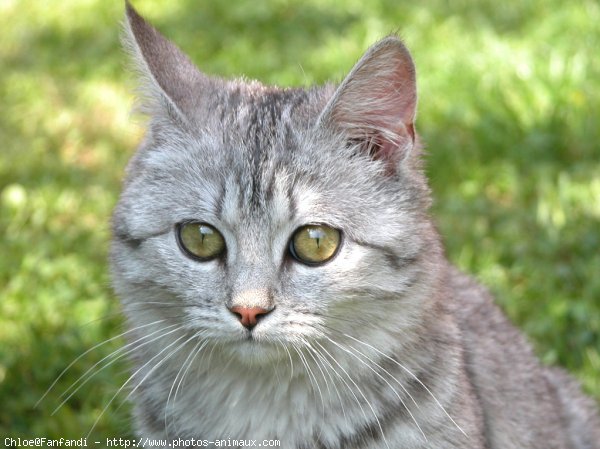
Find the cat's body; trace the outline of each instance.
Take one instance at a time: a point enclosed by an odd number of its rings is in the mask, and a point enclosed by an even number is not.
[[[600,424],[592,400],[581,395],[576,384],[562,372],[540,366],[523,336],[505,318],[485,290],[449,265],[427,211],[431,196],[420,166],[419,146],[413,128],[416,100],[414,68],[407,50],[396,38],[387,38],[369,50],[340,87],[288,90],[206,77],[128,6],[128,41],[148,86],[145,108],[151,117],[150,132],[130,165],[124,191],[114,216],[113,275],[128,320],[134,370],[131,385],[138,435],[154,439],[251,440],[280,440],[282,448],[347,448],[600,449]],[[331,242],[333,249],[324,256],[319,241]]]

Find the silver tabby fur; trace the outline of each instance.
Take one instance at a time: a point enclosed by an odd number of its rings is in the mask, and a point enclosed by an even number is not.
[[[389,37],[371,47],[339,87],[329,85],[305,90],[267,87],[255,82],[221,80],[204,75],[173,45],[127,5],[126,42],[144,81],[140,106],[150,118],[148,134],[128,167],[126,183],[114,214],[112,265],[114,284],[126,314],[134,368],[129,386],[135,406],[136,431],[140,436],[158,439],[280,439],[283,449],[469,448],[478,449],[600,449],[600,426],[594,402],[580,393],[578,385],[561,370],[540,366],[524,337],[506,319],[486,290],[448,264],[428,211],[431,195],[423,174],[418,139],[413,130],[416,105],[415,71],[410,55],[398,38]],[[343,244],[335,259],[321,266],[306,266],[292,260],[286,252],[290,236],[299,226],[321,222],[342,230]],[[188,219],[210,223],[221,231],[228,247],[224,259],[200,263],[185,256],[176,244],[174,225]],[[252,331],[246,330],[225,306],[275,306]]]

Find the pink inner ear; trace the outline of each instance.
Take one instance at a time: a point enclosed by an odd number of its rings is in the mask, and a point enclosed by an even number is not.
[[[391,175],[396,172],[396,168],[403,156],[414,143],[415,138],[414,127],[411,123],[409,126],[400,125],[401,128],[405,128],[405,133],[398,133],[398,138],[391,140],[378,133],[375,133],[369,136],[364,136],[363,139],[351,139],[356,143],[362,146],[365,152],[374,160],[380,160],[386,163],[386,174]]]
[[[412,123],[408,125],[400,125],[406,132],[398,132],[397,134],[399,138],[393,141],[386,138],[375,138],[378,140],[377,144],[378,148],[372,156],[376,159],[394,160],[395,162],[399,162],[399,154],[396,153],[408,144],[413,145],[415,137],[413,124]]]

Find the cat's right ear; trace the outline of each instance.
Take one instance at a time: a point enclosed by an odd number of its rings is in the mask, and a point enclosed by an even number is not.
[[[122,41],[125,48],[130,54],[137,70],[141,77],[142,85],[140,103],[142,112],[153,117],[165,117],[183,125],[189,124],[202,108],[202,93],[209,87],[210,79],[200,71],[178,47],[163,36],[140,16],[130,3],[126,0],[126,16]]]
[[[324,126],[336,133],[340,133],[352,145],[356,145],[373,158],[385,162],[388,174],[394,172],[399,164],[411,151],[415,144],[414,124],[417,98],[415,69],[411,56],[402,42],[396,36],[390,36],[372,46],[356,64],[329,101],[318,120],[317,126]]]

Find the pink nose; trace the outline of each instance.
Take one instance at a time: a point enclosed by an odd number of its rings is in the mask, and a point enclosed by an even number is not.
[[[240,321],[242,325],[249,329],[251,329],[257,324],[258,320],[264,316],[272,311],[272,309],[267,309],[259,307],[251,307],[235,306],[228,309],[237,316]]]

